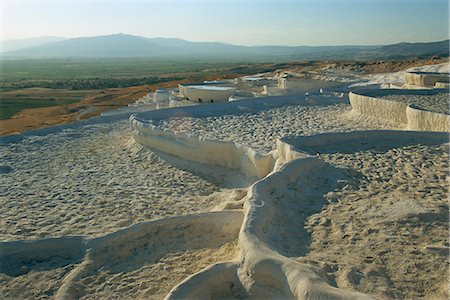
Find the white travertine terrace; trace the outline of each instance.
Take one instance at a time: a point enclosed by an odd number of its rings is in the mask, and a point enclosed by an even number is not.
[[[69,263],[79,264],[65,276],[55,296],[56,299],[79,299],[85,294],[84,287],[80,284],[80,280],[93,274],[102,267],[120,264],[128,264],[130,259],[140,262],[155,260],[152,256],[170,248],[170,244],[184,250],[197,249],[210,246],[204,243],[213,243],[219,245],[225,244],[236,239],[242,220],[243,215],[239,210],[204,213],[170,218],[137,224],[125,229],[94,239],[81,236],[65,237],[32,241],[1,242],[1,249],[0,261],[2,268],[2,272],[11,276],[17,276],[27,272],[22,266],[28,264],[38,264],[44,262],[54,265]],[[177,240],[181,235],[183,239]]]
[[[131,123],[135,133],[134,137],[136,141],[149,147],[167,153],[192,161],[225,167],[239,171],[249,177],[263,178],[273,169],[274,161],[272,155],[261,154],[249,147],[235,143],[210,140],[204,140],[200,138],[183,134],[179,134],[159,129],[153,125],[149,127],[145,126],[134,119]]]
[[[249,101],[218,104],[213,106],[197,107],[185,107],[175,111],[166,110],[149,112],[148,114],[143,114],[129,117],[135,140],[151,148],[159,150],[188,160],[230,168],[241,172],[250,178],[263,178],[274,169],[274,165],[279,165],[277,154],[273,153],[261,153],[247,146],[238,143],[212,140],[208,140],[192,135],[174,132],[170,130],[160,128],[154,124],[156,121],[178,115],[200,116],[220,114],[225,111],[229,111],[235,109],[245,111],[256,109],[281,106],[296,102],[296,100],[289,97],[274,101],[270,98],[261,98],[257,102]]]
[[[177,235],[183,237],[181,248],[188,249],[193,249],[202,247],[202,241],[217,239],[218,243],[225,243],[234,239],[238,233],[242,219],[242,213],[239,211],[222,211],[169,218],[150,222],[137,224],[126,229],[96,239],[84,241],[84,248],[89,249],[86,253],[82,263],[69,274],[63,281],[63,283],[56,295],[55,299],[73,299],[80,298],[84,293],[82,288],[77,281],[105,265],[124,262],[134,255],[138,255],[137,250],[144,254],[153,248],[161,247],[162,248],[167,247],[166,243],[173,243],[172,235],[176,240]],[[206,235],[209,239],[204,239]],[[148,260],[152,260],[149,256]]]
[[[278,139],[276,149],[266,154],[258,154],[254,152],[242,151],[242,145],[230,142],[226,143],[204,140],[200,138],[159,129],[154,125],[149,126],[137,117],[132,117],[131,122],[136,140],[148,146],[189,159],[224,166],[229,159],[233,162],[229,167],[237,168],[248,175],[263,178],[251,186],[244,203],[244,220],[239,237],[240,255],[239,261],[232,261],[211,266],[200,272],[189,277],[170,292],[166,299],[252,298],[270,297],[275,298],[354,299],[370,299],[366,295],[342,290],[330,286],[320,270],[308,265],[298,263],[284,256],[277,251],[277,245],[272,242],[274,236],[283,234],[271,228],[276,214],[276,200],[271,197],[274,189],[283,189],[283,186],[300,178],[310,176],[314,172],[331,176],[326,178],[338,178],[337,174],[331,175],[328,164],[303,152],[301,148],[329,144],[340,144],[357,140],[361,143],[403,141],[418,143],[425,139],[435,139],[439,142],[446,141],[447,135],[442,133],[389,131],[361,131],[342,133],[325,134],[309,137]],[[289,211],[296,211],[296,207],[290,207]],[[253,159],[255,154],[262,159]],[[196,151],[197,155],[192,155],[191,151]],[[260,169],[260,174],[253,171]]]
[[[180,93],[184,98],[188,99],[193,102],[207,103],[211,103],[224,102],[228,101],[229,97],[235,93],[235,89],[231,87],[224,87],[208,85],[185,85],[179,84],[179,89]]]
[[[405,78],[406,84],[420,86],[431,87],[435,86],[436,83],[440,82],[444,83],[448,83],[450,78],[448,73],[425,72],[408,72],[405,74]]]
[[[92,295],[87,290],[95,275],[103,269],[113,269],[118,265],[127,268],[144,263],[159,263],[159,253],[165,253],[172,249],[189,252],[205,248],[229,250],[229,245],[236,245],[225,260],[213,260],[209,266],[202,270],[198,268],[180,283],[179,279],[170,281],[172,289],[165,299],[240,299],[244,298],[257,299],[265,298],[278,299],[371,299],[368,295],[332,286],[323,270],[307,263],[299,263],[298,258],[304,256],[302,249],[308,246],[300,229],[304,228],[310,204],[339,186],[339,180],[346,176],[343,171],[311,153],[320,153],[320,148],[331,145],[338,148],[349,143],[358,143],[362,145],[383,144],[425,144],[430,141],[438,144],[448,142],[448,133],[426,131],[448,131],[449,116],[426,111],[409,104],[381,99],[364,94],[350,93],[350,101],[354,112],[403,124],[405,129],[421,131],[366,130],[279,138],[271,152],[263,152],[232,141],[225,142],[158,127],[158,122],[175,116],[189,116],[201,118],[223,114],[230,111],[247,113],[296,103],[293,97],[265,98],[257,100],[152,111],[137,114],[129,117],[134,140],[153,149],[177,156],[190,161],[237,170],[254,182],[242,195],[231,195],[226,202],[216,207],[216,212],[196,213],[137,224],[98,238],[79,236],[31,241],[1,242],[0,262],[3,271],[14,277],[28,271],[24,266],[44,262],[49,264],[65,266],[67,262],[76,266],[65,275],[55,295],[55,299],[74,299]],[[283,197],[276,196],[279,191],[288,191],[296,188],[297,201],[284,201]],[[196,88],[196,92],[212,89]],[[228,89],[215,89],[222,92]]]
[[[312,176],[314,172],[326,174],[335,180],[340,177],[338,170],[330,170],[330,166],[318,159],[306,155],[302,150],[312,147],[319,147],[332,144],[344,145],[350,141],[358,141],[363,145],[376,141],[386,143],[420,143],[431,139],[440,142],[447,140],[447,135],[440,133],[391,131],[363,131],[355,132],[324,134],[308,137],[288,138],[279,140],[277,151],[283,144],[291,155],[296,151],[296,156],[301,158],[292,161],[283,166],[280,170],[257,182],[251,187],[244,206],[245,216],[239,239],[241,251],[240,261],[218,264],[190,277],[171,291],[166,299],[178,299],[182,298],[209,299],[213,295],[225,298],[253,297],[257,299],[261,297],[302,299],[306,298],[321,299],[363,299],[368,297],[364,295],[355,293],[347,293],[327,285],[320,272],[313,267],[297,263],[279,254],[276,250],[279,246],[273,243],[274,237],[286,235],[286,232],[272,229],[277,213],[277,199],[271,197],[275,189],[281,190],[290,182],[295,182],[298,178]],[[284,217],[291,211],[296,215],[297,205],[302,207],[302,198],[298,203],[290,203],[288,211],[283,211]],[[304,193],[310,195],[311,191],[306,186]],[[294,229],[293,219],[289,219]],[[290,241],[291,245],[297,241]]]
[[[156,103],[168,103],[170,98],[171,92],[170,90],[161,89],[157,89],[154,94],[153,97],[153,101]]]
[[[302,72],[298,73],[294,72],[282,72],[277,77],[277,87],[282,90],[289,91],[315,93],[321,90],[335,90],[344,87],[348,84],[356,80],[342,76],[338,76],[335,74],[321,74],[314,72]]]
[[[418,107],[412,103],[399,102],[391,100],[378,98],[388,94],[397,93],[406,94],[408,93],[416,95],[431,95],[438,92],[443,92],[442,90],[432,91],[406,90],[394,90],[370,90],[354,92],[349,92],[349,99],[352,107],[352,111],[356,113],[396,122],[404,124],[405,129],[413,130],[436,131],[446,132],[450,131],[450,116],[448,115],[425,110]]]
[[[354,83],[349,87],[358,87],[374,85],[390,85],[390,88],[411,89],[428,89],[433,88],[433,85],[429,86],[425,86],[414,84],[410,84],[406,83],[406,73],[412,73],[433,74],[437,73],[441,75],[443,74],[447,74],[447,79],[450,73],[450,63],[441,63],[443,64],[429,65],[415,67],[402,71],[391,73],[372,74],[363,76],[358,76],[358,78],[354,79],[355,83]],[[438,88],[443,88],[445,87],[439,86],[435,86]]]

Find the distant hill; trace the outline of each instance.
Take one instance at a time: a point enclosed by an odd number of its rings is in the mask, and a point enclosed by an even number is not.
[[[428,56],[443,56],[441,57],[449,56],[449,40],[444,41],[425,43],[400,43],[381,47],[378,51],[382,54],[388,56],[394,56],[409,57],[413,56],[417,57]]]
[[[45,44],[18,50],[5,52],[2,56],[27,57],[102,57],[106,58],[117,57],[161,57],[203,55],[222,55],[230,51],[238,52],[245,47],[216,43],[196,43],[174,38],[148,38],[137,36],[122,34],[116,34],[112,35],[89,37],[73,38],[58,42]]]
[[[61,41],[66,40],[66,38],[53,36],[50,36],[46,37],[40,37],[24,39],[2,41],[2,52],[6,52],[11,51],[27,48],[38,46],[40,46],[47,43],[57,42]]]
[[[449,50],[448,41],[429,43],[403,43],[385,46],[294,46],[239,46],[221,43],[193,42],[175,38],[149,38],[124,34],[116,34],[104,36],[73,38],[10,51],[2,53],[4,58],[47,58],[76,57],[111,58],[116,57],[125,58],[136,57],[159,58],[197,58],[244,59],[252,61],[276,59],[291,60],[299,60],[366,59],[382,58],[390,59],[428,55],[448,56]]]

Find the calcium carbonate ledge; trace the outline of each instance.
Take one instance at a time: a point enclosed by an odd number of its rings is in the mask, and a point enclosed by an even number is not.
[[[422,72],[407,72],[405,75],[405,79],[407,84],[419,86],[427,86],[432,87],[438,82],[449,82],[449,74],[447,73]]]
[[[406,113],[408,121],[408,129],[413,130],[435,131],[446,132],[450,131],[450,116],[444,114],[428,111],[417,106],[413,104],[409,104],[406,110]]]
[[[211,140],[204,139],[194,135],[189,135],[159,128],[151,123],[147,123],[132,117],[131,124],[134,138],[137,142],[154,149],[191,161],[220,166],[240,171],[250,178],[262,178],[272,171],[275,163],[274,157],[272,153],[260,153],[249,147],[237,143]]]
[[[308,105],[302,97],[267,97],[258,99],[244,100],[235,102],[204,105],[151,111],[130,116],[130,124],[133,132],[133,136],[136,141],[151,148],[192,161],[220,166],[238,170],[250,178],[263,178],[277,167],[281,166],[287,158],[283,156],[279,157],[277,151],[266,153],[259,152],[247,146],[238,143],[210,140],[191,134],[179,133],[157,127],[156,123],[161,120],[185,116],[202,118],[227,114],[237,115],[248,113],[253,113],[277,107],[302,103]]]
[[[407,130],[416,130],[431,131],[446,132],[450,131],[450,116],[443,114],[429,111],[419,108],[413,104],[409,104],[396,101],[378,98],[376,97],[392,93],[408,93],[416,95],[429,95],[435,93],[441,93],[448,90],[411,90],[403,91],[388,89],[390,90],[381,90],[375,91],[371,90],[354,92],[349,92],[349,99],[353,112],[403,124]]]

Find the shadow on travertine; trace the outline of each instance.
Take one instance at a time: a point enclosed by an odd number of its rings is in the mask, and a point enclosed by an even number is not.
[[[201,214],[169,219],[169,222],[162,220],[149,223],[143,223],[127,229],[91,241],[88,245],[91,249],[89,254],[97,268],[105,268],[114,273],[119,272],[127,272],[136,269],[148,263],[156,263],[165,255],[182,251],[209,248],[215,249],[228,242],[234,241],[238,233],[242,217],[242,213],[238,211],[220,212],[203,215]]]
[[[359,176],[350,170],[338,168],[328,164],[324,164],[319,167],[311,170],[306,176],[299,176],[291,182],[281,183],[266,191],[266,195],[270,195],[264,204],[272,206],[271,213],[271,220],[263,230],[264,237],[268,246],[282,255],[288,257],[296,257],[305,256],[308,252],[310,239],[310,235],[305,228],[305,223],[310,216],[321,211],[328,202],[325,196],[328,193],[340,189],[351,182],[352,186],[357,186]]]
[[[85,248],[82,237],[62,237],[33,241],[19,241],[3,243],[0,244],[0,267],[1,273],[15,277],[25,274],[32,271],[44,271],[63,267],[80,262],[84,256]]]
[[[280,140],[283,142],[292,145],[301,152],[308,154],[314,155],[318,153],[345,153],[349,154],[367,150],[380,153],[385,152],[391,149],[415,145],[435,145],[445,143],[449,141],[449,137],[448,133],[440,132],[412,131],[378,130],[371,130],[369,131],[356,131],[337,133],[327,133],[311,136],[289,137],[285,137]]]
[[[248,187],[258,179],[256,178],[249,178],[239,171],[219,166],[213,166],[208,164],[200,163],[193,161],[188,161],[176,156],[172,155],[153,149],[151,149],[152,152],[167,163],[167,164],[179,169],[186,171],[211,183],[221,188],[232,189]]]

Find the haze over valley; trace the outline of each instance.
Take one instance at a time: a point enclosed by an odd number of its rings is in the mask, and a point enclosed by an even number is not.
[[[403,58],[436,56],[443,57],[447,56],[449,51],[449,40],[426,43],[407,43],[403,42],[391,45],[369,46],[354,45],[342,46],[242,46],[220,43],[192,42],[176,38],[150,38],[125,34],[114,34],[112,35],[64,39],[55,37],[51,38],[38,38],[3,42],[2,58],[50,58],[73,57],[109,58],[113,57],[128,58],[134,57],[147,58],[179,59],[184,58],[232,60],[266,61],[277,60],[338,60],[403,59]]]

